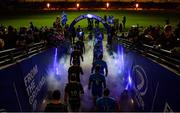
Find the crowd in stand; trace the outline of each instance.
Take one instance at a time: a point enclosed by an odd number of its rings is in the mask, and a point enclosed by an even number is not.
[[[48,28],[46,25],[45,27],[43,26],[40,28],[35,27],[31,21],[29,27],[20,27],[20,29],[18,30],[15,28],[11,26],[6,27],[2,25],[0,25],[0,50],[2,50],[14,48],[21,48],[34,43],[43,42],[41,41],[48,43],[46,44],[54,45],[58,44],[56,42],[62,41],[66,39],[64,37],[68,38],[69,37],[68,35],[70,34],[68,30],[68,26],[67,26],[63,29],[61,26],[55,25],[51,28]]]
[[[140,41],[144,44],[152,45],[156,48],[161,48],[165,49],[170,50],[173,52],[179,52],[178,49],[180,45],[180,22],[174,30],[169,21],[166,21],[166,23],[164,27],[159,26],[150,26],[143,29],[145,30],[140,30],[141,27],[138,25],[133,26],[128,30],[128,34],[126,35],[125,36],[126,28],[126,16],[122,17],[122,22],[119,22],[119,19],[114,19],[114,17],[112,16],[108,16],[108,18],[105,14],[104,19],[111,27],[110,28],[110,36],[108,33],[108,44],[112,44],[112,39],[116,38],[118,33],[121,33],[121,38],[126,38],[132,42],[136,42]],[[85,31],[78,31],[81,30],[79,25],[76,32],[75,28],[74,29],[73,27],[71,31],[69,31],[69,27],[67,24],[63,26],[61,26],[60,19],[58,16],[55,21],[52,28],[48,28],[47,26],[39,28],[35,27],[32,22],[30,22],[29,27],[21,27],[18,31],[17,29],[10,26],[6,27],[2,25],[0,25],[0,50],[8,49],[17,47],[21,47],[25,46],[29,44],[36,43],[41,41],[45,41],[51,44],[60,40],[68,39],[70,42],[74,43],[75,39],[76,36],[78,35],[83,37],[85,35],[80,33],[85,33],[83,32]],[[94,23],[93,19],[88,19],[88,28],[90,31],[94,27]],[[97,19],[95,22],[95,28],[99,26],[99,22]],[[77,32],[80,34],[75,33]]]
[[[150,45],[155,47],[153,48],[159,49],[163,49],[171,51],[175,53],[179,53],[180,55],[180,51],[177,49],[180,48],[180,32],[179,34],[180,28],[180,22],[174,30],[171,25],[168,22],[164,27],[158,26],[151,26],[144,28],[143,32],[142,33],[139,29],[140,27],[138,25],[134,27],[133,25],[129,31],[127,37],[123,36],[121,37],[126,38],[133,42],[140,42],[141,44],[145,44]]]

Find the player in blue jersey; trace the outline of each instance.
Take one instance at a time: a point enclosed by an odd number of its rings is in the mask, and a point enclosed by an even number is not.
[[[103,55],[102,54],[98,57],[100,58],[94,62],[91,70],[91,73],[93,73],[95,67],[98,65],[100,66],[100,74],[107,76],[108,74],[108,70],[107,63],[103,60],[101,59],[103,59]],[[104,69],[106,73],[104,75]]]
[[[97,98],[102,96],[103,88],[106,88],[106,82],[105,77],[101,74],[100,74],[99,70],[100,72],[100,66],[96,66],[95,70],[95,74],[90,75],[89,80],[88,89],[90,90],[91,89],[92,94],[94,102],[95,103]]]
[[[93,64],[97,59],[98,61],[99,56],[104,53],[103,52],[102,50],[101,50],[99,45],[98,45],[94,47],[93,54]]]
[[[103,93],[103,97],[98,98],[96,102],[96,110],[99,112],[113,112],[117,111],[118,106],[117,103],[114,98],[110,97],[109,96],[110,93],[109,89],[105,89]]]

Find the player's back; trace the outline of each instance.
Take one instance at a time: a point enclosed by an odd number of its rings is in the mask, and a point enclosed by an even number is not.
[[[74,50],[71,54],[74,60],[80,60],[81,52],[78,50]]]
[[[78,66],[75,65],[71,66],[68,70],[68,78],[69,80],[71,75],[75,75],[77,77],[75,77],[77,82],[80,82],[80,73],[83,74],[82,68],[81,67],[77,65]]]
[[[67,106],[65,106],[65,105],[61,103],[57,104],[50,103],[48,104],[47,105],[45,109],[45,112],[67,112],[68,110],[67,111]]]
[[[102,89],[103,85],[103,84],[105,81],[105,77],[103,75],[99,74],[98,75],[96,74],[92,74],[90,77],[90,81],[92,81],[92,89],[100,89],[98,88]]]
[[[98,99],[97,98],[96,104],[97,110],[103,112],[112,112],[116,111],[116,103],[115,99],[114,99],[110,97],[102,97]]]
[[[82,52],[80,53],[83,53],[84,43],[83,41],[77,41],[76,44],[77,48]]]
[[[84,93],[83,89],[81,84],[76,82],[72,82],[74,83],[68,83],[65,89],[65,92],[68,94],[70,102],[71,101],[80,100],[80,96],[83,92]]]
[[[93,65],[95,67],[97,65],[101,66],[100,67],[100,73],[103,74],[104,74],[104,69],[107,68],[107,63],[103,60],[96,60]]]

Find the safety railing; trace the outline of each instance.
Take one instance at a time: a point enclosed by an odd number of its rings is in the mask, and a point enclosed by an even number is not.
[[[162,49],[157,49],[156,47],[149,45],[145,44],[137,45],[137,46],[132,44],[135,44],[131,42],[126,39],[124,39],[120,38],[118,42],[119,43],[124,45],[125,47],[131,49],[128,51],[132,50],[141,54],[157,62],[158,63],[163,64],[163,66],[165,66],[170,69],[180,74],[180,55],[174,53],[168,50]]]
[[[38,43],[32,44],[25,46],[24,46],[20,48],[14,48],[1,51],[0,52],[0,67],[8,65],[18,61],[19,60],[23,60],[21,59],[26,58],[39,53],[40,52],[41,52],[47,48],[46,43],[44,42],[40,42]]]

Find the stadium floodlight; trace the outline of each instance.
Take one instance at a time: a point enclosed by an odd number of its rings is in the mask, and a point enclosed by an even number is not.
[[[107,1],[106,6],[108,9],[110,4],[108,2]]]
[[[50,8],[50,3],[48,3],[46,4],[47,8]]]
[[[137,2],[135,6],[136,6],[137,9],[139,6],[139,4]]]
[[[79,8],[80,4],[78,3],[77,2],[76,7]]]

